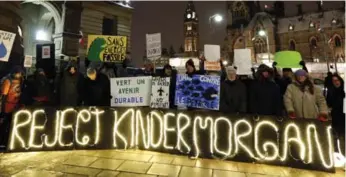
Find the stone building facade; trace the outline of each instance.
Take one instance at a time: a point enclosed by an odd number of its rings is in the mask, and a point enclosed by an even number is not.
[[[9,62],[0,64],[0,70],[4,70],[9,65],[19,65],[23,64],[24,55],[32,55],[35,59],[36,53],[36,44],[55,43],[55,59],[67,59],[73,57],[80,56],[81,60],[85,59],[88,34],[104,35],[119,35],[128,36],[128,51],[131,50],[130,38],[132,15],[133,9],[124,1],[104,1],[100,2],[84,1],[6,1],[0,2],[0,30],[12,32],[17,34],[12,51]]]
[[[275,52],[283,50],[294,50],[300,52],[303,59],[309,62],[345,62],[345,15],[344,6],[332,9],[324,9],[320,1],[316,2],[312,2],[309,4],[317,7],[311,11],[304,11],[301,5],[297,4],[298,14],[291,16],[285,14],[285,2],[281,1],[274,2],[273,6],[262,8],[259,2],[243,1],[234,1],[232,2],[227,2],[228,16],[227,36],[222,48],[224,56],[228,56],[231,61],[233,61],[233,49],[244,48],[250,48],[252,52],[252,59],[253,63],[261,63],[273,59]],[[266,36],[260,36],[258,31],[264,31]],[[268,36],[269,53],[267,49],[267,38]]]

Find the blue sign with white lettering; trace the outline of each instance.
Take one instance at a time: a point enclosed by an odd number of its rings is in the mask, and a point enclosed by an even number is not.
[[[194,75],[190,77],[186,75],[182,75],[178,74],[177,77],[176,87],[175,100],[175,104],[178,106],[184,106],[198,108],[208,109],[215,110],[219,110],[219,103],[220,81],[220,76],[198,75]]]

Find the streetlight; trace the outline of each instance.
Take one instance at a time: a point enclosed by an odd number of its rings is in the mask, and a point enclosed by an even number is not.
[[[209,20],[210,28],[212,28],[212,20],[216,22],[217,23],[221,23],[219,22],[223,21],[223,16],[220,15],[220,14],[216,14],[214,15],[209,17]]]
[[[261,29],[258,33],[259,36],[266,37],[267,48],[268,58],[269,62],[271,62],[270,53],[269,42],[269,38],[267,33],[265,32],[267,31],[262,30]]]

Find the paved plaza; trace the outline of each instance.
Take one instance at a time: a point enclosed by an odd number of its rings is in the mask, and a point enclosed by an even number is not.
[[[337,170],[335,174],[282,167],[226,161],[203,159],[192,160],[185,156],[172,155],[148,151],[134,150],[121,151],[115,150],[97,150],[81,151],[61,151],[39,152],[17,153],[4,153],[0,154],[0,176],[3,177],[11,176],[16,177],[49,177],[53,176],[64,177],[81,177],[85,176],[108,177],[178,177],[263,177],[267,176],[272,177],[276,176],[313,177],[345,177],[345,172],[341,170]]]

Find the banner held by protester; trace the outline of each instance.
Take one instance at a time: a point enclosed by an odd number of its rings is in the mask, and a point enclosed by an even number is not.
[[[220,76],[197,75],[192,76],[194,77],[189,77],[186,75],[181,75],[177,75],[175,102],[176,105],[184,105],[188,107],[201,108],[215,110],[219,110],[219,105],[220,83]]]
[[[250,75],[252,74],[251,70],[252,66],[251,57],[251,50],[249,49],[234,49],[234,63],[233,65],[237,67],[237,74],[240,75]]]
[[[170,78],[168,77],[163,78],[159,77],[153,77],[152,80],[151,98],[150,105],[151,108],[169,108],[169,98]]]
[[[205,70],[213,71],[217,71],[221,70],[220,62],[219,61],[221,57],[220,56],[220,46],[218,45],[204,45],[204,53],[206,60],[204,64],[205,66]]]
[[[16,35],[17,34],[1,30],[0,31],[0,61],[7,62],[9,59],[13,45]]]
[[[146,34],[146,44],[147,58],[153,60],[157,59],[161,57],[161,33],[157,33],[153,34]]]
[[[125,36],[116,36],[94,35],[88,35],[88,43],[87,47],[88,55],[88,60],[92,61],[111,62],[122,62],[126,57],[127,41],[127,37]]]
[[[112,97],[111,106],[149,106],[150,102],[150,98],[151,82],[152,77],[150,76],[148,77],[135,77],[117,78],[113,78],[109,81],[111,81],[111,93]]]

